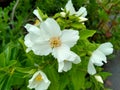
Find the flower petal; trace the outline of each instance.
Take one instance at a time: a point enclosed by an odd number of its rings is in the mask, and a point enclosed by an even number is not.
[[[105,54],[98,50],[95,50],[90,58],[90,59],[92,62],[94,64],[98,66],[102,66],[103,64],[103,60],[106,64],[107,63],[106,56],[104,55]]]
[[[47,82],[47,83],[43,81],[44,82],[39,83],[39,85],[34,89],[37,90],[47,90],[50,84],[50,81]]]
[[[43,32],[41,30],[39,35],[38,33],[38,35],[33,33],[29,33],[30,39],[32,43],[37,44],[41,43],[41,45],[43,41],[44,42],[49,41],[49,36]]]
[[[38,55],[47,55],[52,52],[52,50],[51,46],[50,46],[48,41],[42,41],[44,42],[40,42],[38,43],[33,45],[32,49],[35,54]]]
[[[59,67],[58,68],[58,72],[66,71],[64,72],[66,72],[72,68],[72,62],[68,61],[64,60],[66,61],[63,61],[58,63]]]
[[[89,60],[88,67],[88,69],[87,70],[90,75],[92,75],[96,74],[96,70],[91,60]]]
[[[72,47],[76,44],[78,39],[79,39],[79,32],[74,30],[70,30],[72,29],[68,30],[63,30],[62,33],[61,40],[62,42],[70,47]]]
[[[29,39],[30,39],[32,43],[42,41],[47,39],[48,41],[48,36],[41,30],[37,27],[33,25],[29,24],[26,24],[25,27],[29,33]]]
[[[40,29],[37,27],[31,24],[27,24],[24,26],[29,33],[34,33],[32,34],[40,35]]]
[[[28,47],[26,51],[27,52],[29,52],[31,49],[33,45],[33,44],[30,39],[30,35],[28,34],[27,34],[24,39],[24,42],[27,47]]]
[[[58,72],[62,72],[64,67],[64,61],[60,62],[58,62]]]
[[[57,36],[57,37],[61,35],[61,31],[59,26],[57,22],[53,19],[52,18],[48,18],[48,19],[40,24],[40,26],[41,30],[45,31],[47,35],[51,36],[49,37],[53,37]]]
[[[53,48],[53,50],[52,55],[59,60],[57,61],[60,62],[61,62],[67,59],[69,56],[70,49],[67,45],[63,44],[59,47]]]
[[[29,48],[25,51],[28,52],[31,50],[33,50],[34,53],[38,55],[48,55],[51,51],[51,49],[48,42],[49,39],[47,35],[41,30],[35,26],[30,24],[27,24],[25,27],[29,33],[25,36],[25,45]]]
[[[76,11],[76,16],[85,17],[87,15],[87,11],[85,7],[81,7],[78,11],[77,13]]]
[[[33,12],[34,16],[35,14],[39,20],[42,21],[42,18],[41,18],[39,13],[37,9],[36,8]]]
[[[99,46],[98,50],[99,50],[105,54],[105,55],[109,55],[113,53],[113,45],[109,42],[105,43],[104,43]]]
[[[29,85],[27,87],[31,89],[36,88],[38,84],[34,81],[30,79],[29,81]]]
[[[48,89],[49,86],[51,82],[50,82],[45,74],[46,73],[44,73],[41,71],[39,71],[39,72],[43,79],[43,81],[39,83],[37,87],[36,86],[35,90],[44,90]]]
[[[78,55],[71,51],[69,51],[67,56],[69,57],[66,57],[65,61],[68,61],[73,63],[76,64],[80,63],[81,61],[80,57]]]
[[[66,72],[72,68],[72,62],[66,61],[64,61],[64,65],[63,70],[64,71]]]
[[[65,8],[68,13],[69,11],[71,16],[72,15],[76,13],[75,9],[74,8],[71,0],[69,0],[66,5]]]
[[[80,63],[81,61],[81,59],[78,55],[71,51],[71,54],[75,55],[74,56],[74,58],[73,63],[76,64]]]

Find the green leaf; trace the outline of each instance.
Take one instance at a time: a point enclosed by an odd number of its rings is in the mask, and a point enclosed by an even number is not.
[[[59,79],[59,74],[52,65],[51,67],[49,66],[45,68],[45,70],[46,74],[51,82],[51,84],[49,88],[49,90],[59,90],[59,84],[60,86]],[[63,81],[63,83],[64,83],[64,82]]]
[[[99,16],[100,19],[106,21],[110,18],[109,17],[105,11],[103,10],[98,10]]]
[[[69,79],[68,74],[64,73],[62,73],[61,77],[60,75],[60,79],[59,82],[60,80],[59,84],[60,82],[59,90],[65,90],[66,87],[69,83]]]
[[[72,23],[71,26],[75,29],[86,29],[86,26],[83,24],[78,22],[76,23]]]
[[[35,71],[35,69],[32,69],[28,67],[24,68],[18,67],[16,67],[16,71],[20,72],[21,73],[26,73],[33,74]]]
[[[79,90],[84,89],[85,79],[86,72],[80,71],[77,69],[76,70],[73,66],[74,69],[71,70],[71,80],[74,87],[74,90]]]
[[[92,86],[92,82],[88,81],[85,83],[85,87],[87,88],[90,88]]]
[[[99,75],[102,76],[102,77],[104,81],[107,77],[112,75],[112,73],[108,72],[100,72]]]
[[[80,33],[80,39],[87,39],[88,37],[92,37],[95,33],[97,31],[93,30],[81,30]]]
[[[17,60],[10,60],[8,63],[8,67],[15,65],[17,62]]]
[[[11,43],[7,44],[6,48],[4,52],[5,52],[6,59],[6,63],[8,63],[8,62],[11,58],[13,51],[12,53],[13,44],[10,42]]]
[[[6,54],[2,53],[0,55],[0,67],[4,67],[6,64],[6,60],[5,55]]]
[[[61,16],[61,14],[60,13],[56,13],[53,17],[55,19]]]
[[[11,86],[12,82],[11,84],[13,77],[12,79],[12,75],[10,75],[7,80],[5,84],[6,84],[5,88],[4,86],[5,90],[10,90]]]
[[[7,75],[3,76],[3,78],[0,78],[0,90],[2,90],[3,87],[6,80],[5,78],[6,76]]]
[[[21,87],[20,86],[24,87],[26,85],[27,88],[26,82],[25,84],[25,79],[24,79],[22,74],[18,73],[18,75],[16,72],[14,73],[12,78],[13,78],[11,82],[12,84],[10,85],[15,86]],[[26,90],[28,89],[23,89]],[[24,84],[24,85],[23,86],[23,84]],[[18,90],[18,89],[17,88],[17,90]],[[20,90],[21,90],[21,89],[20,88]]]
[[[43,14],[43,13],[37,6],[37,9],[41,18],[44,20],[45,19],[48,17],[47,14]]]

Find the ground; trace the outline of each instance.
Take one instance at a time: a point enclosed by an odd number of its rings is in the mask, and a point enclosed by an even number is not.
[[[120,52],[117,52],[116,56],[115,56],[114,60],[112,60],[108,61],[108,62],[105,67],[106,71],[113,73],[112,74],[112,76],[108,77],[108,79],[106,81],[106,86],[111,88],[113,90],[120,90]]]

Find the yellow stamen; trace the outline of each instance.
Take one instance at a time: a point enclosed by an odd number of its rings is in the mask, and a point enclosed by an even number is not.
[[[59,47],[61,45],[61,41],[59,37],[52,37],[50,40],[50,44],[52,48]]]
[[[34,25],[36,25],[36,26],[40,24],[40,21],[37,19],[36,18]]]
[[[40,74],[36,76],[35,81],[37,81],[37,82],[42,80],[43,79],[41,75]]]

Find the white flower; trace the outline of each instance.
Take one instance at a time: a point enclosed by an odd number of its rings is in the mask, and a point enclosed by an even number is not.
[[[72,68],[72,63],[77,64],[81,62],[79,61],[81,61],[79,56],[72,52],[69,52],[70,56],[71,57],[65,58],[67,59],[63,61],[58,63],[59,66],[58,71],[59,72],[65,71],[66,72]]]
[[[102,77],[98,75],[96,75],[94,76],[97,81],[103,84],[104,83]]]
[[[35,90],[47,90],[50,84],[50,82],[45,74],[41,71],[37,71],[29,81],[29,83],[28,88],[32,89],[35,88]]]
[[[87,15],[87,12],[85,7],[82,7],[76,12],[74,7],[73,6],[72,2],[73,1],[69,0],[66,5],[65,8],[67,13],[68,11],[70,15],[75,15],[79,17],[81,23],[82,22],[88,20],[88,19],[84,17]],[[67,15],[65,13],[61,12],[61,15],[63,16]]]
[[[51,53],[52,53],[53,56],[58,59],[58,62],[63,62],[65,60],[69,61],[71,57],[76,57],[76,54],[71,54],[70,48],[74,46],[77,42],[77,41],[79,38],[79,32],[75,30],[70,29],[68,30],[66,29],[61,31],[59,26],[55,20],[51,18],[46,19],[44,22],[43,21],[40,25],[40,29],[37,27],[33,25],[29,24],[28,23],[25,27],[29,33],[25,36],[25,45],[28,47],[26,51],[29,52],[31,50],[37,55],[47,55]],[[80,61],[80,56],[79,59]]]
[[[90,58],[88,65],[88,73],[92,75],[94,75],[96,72],[94,65],[99,66],[101,66],[105,63],[107,63],[106,55],[109,55],[113,53],[113,45],[109,42],[105,43],[104,43],[99,46],[94,52],[93,50],[92,56]],[[103,64],[103,62],[104,62],[104,63]]]

